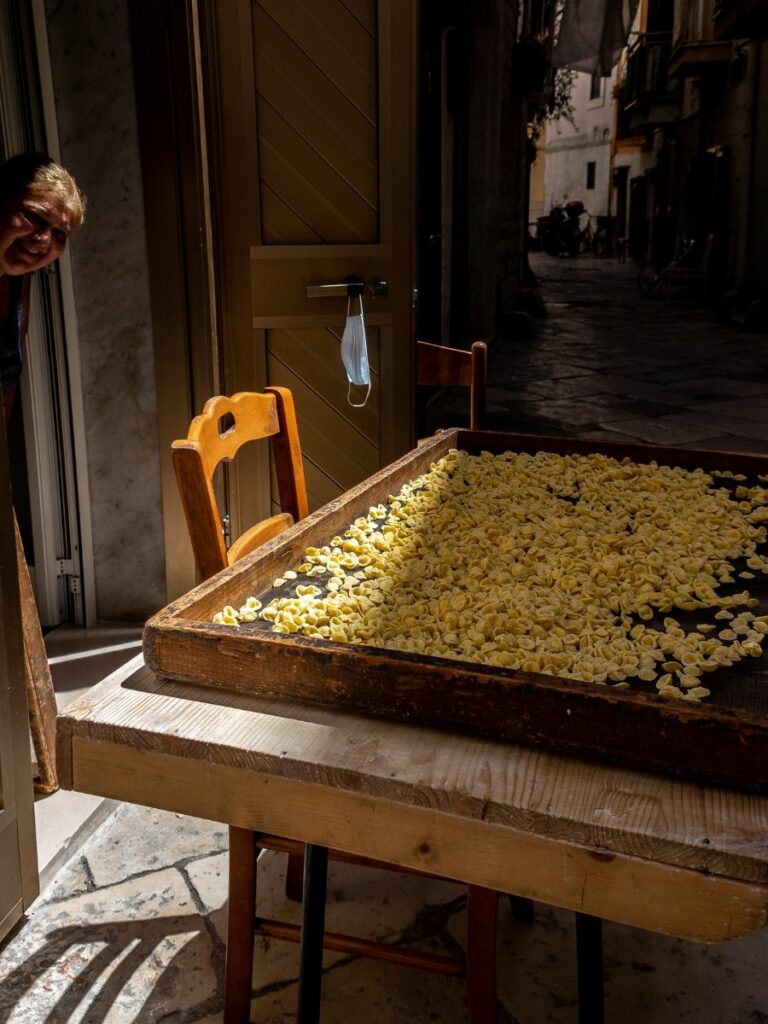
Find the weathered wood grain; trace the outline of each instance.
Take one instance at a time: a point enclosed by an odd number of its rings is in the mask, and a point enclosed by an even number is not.
[[[160,680],[137,660],[68,707],[59,721],[59,766],[63,787],[90,790],[89,786],[106,785],[123,760],[114,750],[130,747],[200,765],[202,774],[220,768],[236,770],[247,780],[258,775],[316,787],[318,800],[325,788],[360,797],[456,817],[480,830],[489,825],[554,843],[581,847],[768,887],[768,798],[552,754],[526,746],[498,742],[360,716],[347,712]],[[80,773],[80,740],[103,744],[102,783],[95,772],[86,778]],[[199,814],[212,798],[201,786],[187,786]],[[130,774],[121,781],[119,798],[132,800]],[[236,819],[235,824],[272,830],[267,820],[253,825]],[[226,822],[223,810],[211,810],[210,817]],[[295,837],[295,828],[274,828],[280,834]],[[385,858],[383,851],[370,849],[367,854]],[[155,806],[148,788],[146,801]]]
[[[293,635],[237,630],[209,622],[215,611],[271,589],[273,579],[300,562],[307,546],[322,544],[424,471],[451,447],[497,451],[599,452],[618,458],[755,474],[768,472],[768,456],[594,442],[574,439],[452,430],[436,436],[229,569],[222,572],[151,619],[144,632],[144,651],[148,663],[160,676],[312,703],[325,703],[370,714],[596,756],[620,763],[760,790],[768,790],[768,714],[705,704],[693,705],[631,690],[621,691],[558,678]]]
[[[38,614],[18,526],[14,516],[14,523],[24,646],[25,679],[30,728],[37,765],[37,775],[34,781],[35,792],[49,794],[59,789],[55,757],[57,705]]]
[[[233,823],[239,827],[269,831],[363,855],[373,854],[391,863],[418,868],[462,881],[524,896],[639,927],[701,941],[722,941],[762,928],[768,919],[768,888],[641,859],[589,849],[420,806],[411,806],[326,785],[300,782],[202,760],[78,737],[73,742],[76,789]]]

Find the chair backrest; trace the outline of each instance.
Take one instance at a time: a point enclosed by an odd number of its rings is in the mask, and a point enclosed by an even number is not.
[[[470,429],[478,430],[483,428],[485,418],[487,375],[487,345],[481,341],[473,342],[469,351],[423,341],[417,341],[417,384],[422,385],[449,386],[464,386],[470,388]]]
[[[234,562],[307,515],[308,507],[300,444],[292,395],[286,388],[268,387],[264,393],[240,392],[231,397],[217,396],[207,402],[202,413],[191,422],[186,438],[174,441],[172,455],[178,485],[195,557],[199,579],[204,580]],[[278,484],[281,513],[250,527],[227,550],[213,486],[213,474],[223,460],[231,461],[244,443],[265,438],[270,438]]]

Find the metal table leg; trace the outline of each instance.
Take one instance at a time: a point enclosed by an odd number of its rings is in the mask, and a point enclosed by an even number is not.
[[[322,965],[327,879],[328,849],[308,843],[305,848],[303,915],[301,937],[297,1013],[296,1018],[297,1024],[319,1024],[321,1000]]]
[[[602,933],[602,922],[600,918],[576,912],[577,973],[578,977],[578,1024],[604,1024],[604,999]]]

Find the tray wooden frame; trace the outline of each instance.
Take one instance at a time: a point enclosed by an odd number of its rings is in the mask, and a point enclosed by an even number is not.
[[[557,751],[597,757],[617,763],[758,790],[768,790],[768,715],[707,704],[691,704],[631,690],[624,691],[548,676],[307,637],[266,632],[256,633],[213,624],[210,617],[228,603],[238,607],[247,596],[265,594],[280,573],[299,564],[307,547],[321,545],[422,472],[450,448],[604,454],[691,468],[730,470],[753,476],[768,473],[768,456],[640,445],[625,445],[559,437],[453,430],[442,432],[243,559],[192,590],[151,618],[143,631],[146,663],[162,678],[341,708],[427,726],[447,727],[501,740],[540,744]]]

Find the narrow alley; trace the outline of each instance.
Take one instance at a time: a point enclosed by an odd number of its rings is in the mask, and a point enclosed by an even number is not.
[[[533,253],[530,260],[548,316],[535,321],[536,340],[494,339],[489,360],[488,425],[490,429],[540,433],[577,434],[596,439],[684,445],[709,449],[763,451],[768,430],[768,336],[718,321],[712,310],[702,305],[669,304],[663,299],[646,298],[637,290],[637,264],[586,256],[574,260]],[[433,411],[433,426],[461,423],[466,399],[456,393],[447,407]]]

